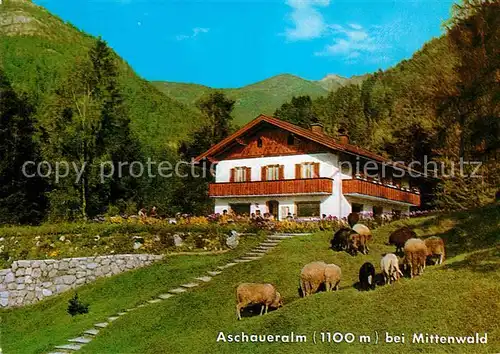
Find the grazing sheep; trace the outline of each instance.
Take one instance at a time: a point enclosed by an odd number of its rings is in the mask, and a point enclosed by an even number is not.
[[[365,262],[361,267],[359,273],[359,277],[360,289],[362,290],[366,290],[375,289],[375,268],[372,263],[368,262]]]
[[[361,235],[360,240],[360,251],[365,254],[368,254],[369,249],[368,247],[368,243],[372,238],[372,234],[370,230],[367,226],[357,223],[359,224],[357,224],[353,226],[353,230],[360,235]]]
[[[445,248],[443,240],[439,237],[435,236],[428,238],[424,240],[424,242],[428,249],[428,257],[440,256],[438,261],[437,264],[442,264],[445,258]]]
[[[405,242],[404,251],[405,256],[404,261],[405,266],[409,264],[410,270],[410,276],[412,279],[414,275],[421,275],[425,267],[426,258],[428,254],[428,249],[423,240],[415,238],[412,238]]]
[[[324,272],[324,279],[326,290],[327,291],[338,290],[339,285],[341,278],[341,268],[338,266],[334,264],[326,264]]]
[[[350,228],[341,228],[341,229],[337,231],[334,235],[333,239],[331,241],[331,247],[333,250],[340,251],[347,249],[348,245],[348,241],[349,237],[353,232]]]
[[[401,252],[402,252],[404,246],[407,240],[417,237],[416,233],[408,227],[404,225],[404,227],[398,229],[392,233],[389,237],[389,242],[387,242],[391,245],[395,245],[396,247],[396,253]]]
[[[399,277],[404,275],[399,268],[399,262],[397,257],[395,254],[389,253],[384,256],[381,260],[380,264],[385,284],[391,284],[392,280],[397,281]]]
[[[304,297],[312,294],[316,292],[325,280],[325,271],[326,263],[322,261],[317,261],[308,264],[303,267],[301,271],[300,278],[300,284],[303,296]]]
[[[360,217],[358,213],[352,212],[354,213],[350,213],[347,218],[349,226],[352,228],[353,226],[359,222]]]
[[[260,304],[261,306],[261,310],[260,315],[262,315],[265,309],[266,315],[268,311],[268,307],[278,308],[284,305],[280,294],[272,284],[243,283],[238,286],[236,291],[237,303],[236,308],[238,319],[241,319],[241,310],[249,305]]]
[[[364,254],[368,254],[368,250],[367,243],[368,239],[371,239],[371,237],[363,234],[353,233],[349,236],[348,242],[348,246],[347,248],[348,252],[352,254],[352,255],[356,255],[358,251]]]

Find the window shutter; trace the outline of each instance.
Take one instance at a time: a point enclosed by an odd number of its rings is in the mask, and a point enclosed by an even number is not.
[[[301,164],[296,164],[295,167],[295,178],[298,179],[302,178],[301,173]]]
[[[263,166],[262,168],[261,166],[261,181],[266,181],[267,173],[267,166]]]
[[[284,165],[280,165],[279,168],[279,178],[280,180],[284,180],[285,179],[284,172]]]
[[[246,181],[251,181],[251,169],[250,167],[246,167]]]
[[[319,178],[320,176],[320,164],[318,163],[314,163],[314,178]]]
[[[235,180],[235,170],[233,167],[230,171],[230,182],[234,182]]]

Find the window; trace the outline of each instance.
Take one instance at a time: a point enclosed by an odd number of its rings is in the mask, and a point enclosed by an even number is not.
[[[237,167],[232,169],[231,168],[230,182],[246,182],[251,180],[251,168],[247,167]]]
[[[229,204],[230,207],[233,212],[237,215],[245,216],[249,216],[250,214],[250,204],[244,203],[240,203],[236,204]]]
[[[313,163],[305,163],[303,164],[302,165],[302,178],[312,178],[314,174],[314,167]]]
[[[373,206],[373,217],[381,217],[383,213],[383,207],[375,206]]]
[[[263,144],[263,142],[261,138],[258,138],[257,142],[257,146],[258,148],[262,148]]]
[[[363,204],[353,203],[352,206],[352,212],[355,213],[361,213],[363,210]]]
[[[271,166],[267,166],[267,171],[266,180],[279,180],[280,178],[280,166],[278,165],[275,165]]]
[[[293,134],[289,134],[287,140],[287,144],[290,145],[294,145],[295,141],[295,138]]]
[[[262,181],[283,180],[284,178],[284,165],[270,165],[266,166],[263,166],[261,172],[261,179]]]
[[[320,202],[300,202],[302,203],[297,203],[297,216],[300,217],[319,217],[320,215]]]

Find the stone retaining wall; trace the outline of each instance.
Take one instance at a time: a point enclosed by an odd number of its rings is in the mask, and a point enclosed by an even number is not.
[[[160,255],[136,254],[128,255],[115,255],[74,258],[67,258],[59,260],[24,260],[14,261],[10,269],[0,270],[0,308],[24,306],[41,300],[46,297],[66,291],[91,282],[100,277],[107,277],[121,273],[125,271],[150,265],[155,261],[164,258]]]

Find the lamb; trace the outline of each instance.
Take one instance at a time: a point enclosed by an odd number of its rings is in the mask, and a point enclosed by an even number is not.
[[[243,283],[238,286],[236,291],[237,303],[236,308],[238,319],[241,320],[241,310],[249,305],[258,304],[262,305],[260,315],[262,315],[265,309],[266,315],[269,307],[278,308],[284,305],[280,294],[272,284]]]
[[[389,253],[384,256],[381,260],[380,264],[385,284],[391,284],[392,280],[397,281],[399,277],[404,275],[399,268],[399,262],[397,257],[395,254]]]
[[[341,279],[341,268],[338,266],[334,264],[326,264],[324,272],[324,279],[326,290],[327,291],[338,290],[340,281]]]
[[[424,242],[428,249],[428,257],[440,256],[439,257],[439,261],[438,259],[437,264],[442,264],[445,258],[445,248],[443,240],[439,237],[435,236],[428,238],[424,240]]]
[[[404,246],[407,240],[417,237],[416,233],[408,227],[404,226],[404,227],[400,228],[395,231],[389,236],[389,241],[387,242],[391,245],[395,245],[396,247],[396,253],[401,252],[402,252]]]
[[[375,289],[375,268],[372,263],[368,262],[365,262],[361,267],[359,273],[359,277],[360,289],[362,290],[366,290]]]
[[[367,226],[357,223],[359,224],[354,225],[352,229],[361,236],[360,239],[360,249],[362,253],[367,254],[369,250],[368,245],[368,240],[369,242],[372,238],[372,234],[370,230]]]
[[[348,240],[350,236],[350,235],[354,233],[350,228],[342,228],[335,233],[333,238],[330,243],[331,243],[331,247],[333,250],[340,251],[347,249],[348,245]]]
[[[360,218],[358,213],[352,212],[354,213],[350,213],[347,218],[349,226],[352,228],[354,225],[358,223]]]
[[[421,275],[425,267],[426,258],[428,254],[428,249],[423,240],[415,238],[412,238],[405,242],[404,251],[405,256],[404,261],[405,266],[409,264],[410,270],[410,276],[412,279],[414,275]]]
[[[304,297],[310,295],[314,293],[318,290],[320,286],[325,280],[325,273],[326,263],[322,261],[318,261],[307,264],[303,267],[301,271],[300,278],[300,286]]]

